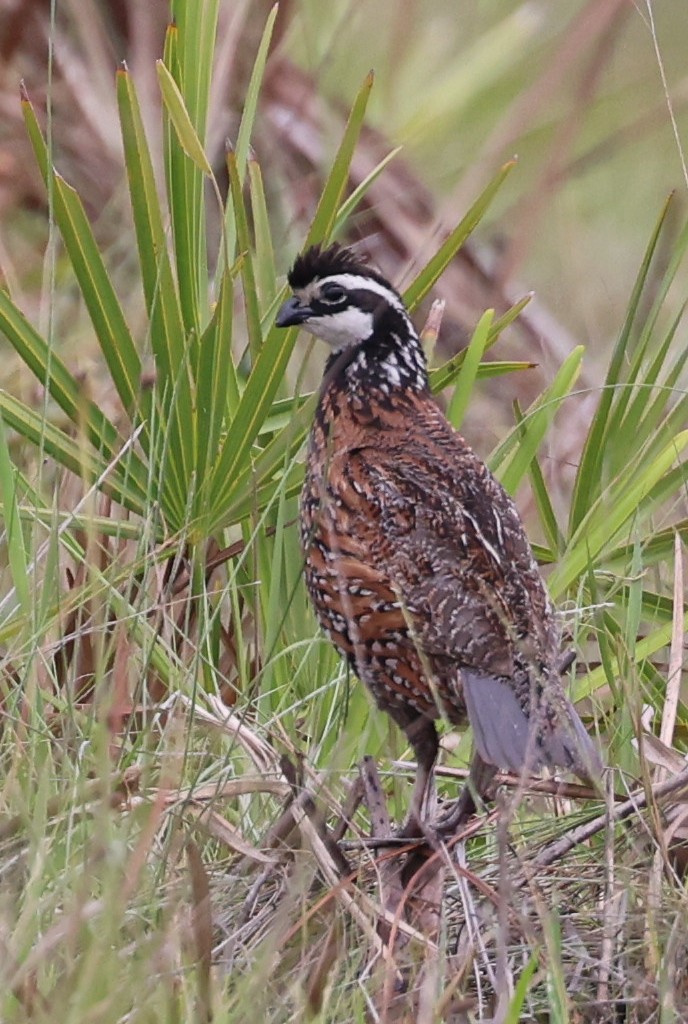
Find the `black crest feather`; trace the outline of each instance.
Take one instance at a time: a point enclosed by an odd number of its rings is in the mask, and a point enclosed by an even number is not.
[[[324,247],[319,244],[311,247],[297,257],[288,275],[288,282],[292,289],[302,289],[314,280],[344,273],[362,275],[377,281],[385,286],[394,290],[386,278],[368,264],[365,257],[337,243]]]

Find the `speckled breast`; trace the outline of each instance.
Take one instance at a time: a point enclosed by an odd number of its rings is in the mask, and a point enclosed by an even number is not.
[[[371,536],[367,517],[361,522],[350,502],[351,487],[339,487],[331,478],[325,479],[319,459],[310,458],[301,500],[301,535],[305,558],[305,582],[320,624],[330,640],[371,692],[379,707],[392,713],[401,712],[408,718],[420,713],[434,719],[440,716],[435,697],[441,697],[444,713],[454,721],[464,720],[465,710],[459,686],[442,687],[439,696],[437,684],[430,685],[407,622],[408,609],[404,610],[391,582],[375,564],[375,538]]]

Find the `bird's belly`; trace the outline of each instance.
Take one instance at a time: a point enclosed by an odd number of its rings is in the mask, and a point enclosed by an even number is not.
[[[351,553],[340,552],[336,559],[330,559],[317,543],[308,552],[306,563],[306,584],[320,624],[330,640],[371,693],[380,708],[391,713],[404,712],[411,718],[410,711],[435,719],[443,715],[456,724],[465,721],[465,709],[458,670],[455,666],[440,673],[432,660],[419,653],[408,620],[409,610],[403,608],[390,584],[368,565],[361,565]]]

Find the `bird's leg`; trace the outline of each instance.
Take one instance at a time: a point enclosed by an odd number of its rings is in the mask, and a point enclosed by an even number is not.
[[[455,833],[460,825],[476,812],[486,793],[489,786],[497,771],[496,767],[483,760],[476,750],[472,759],[469,776],[459,797],[439,819],[436,826],[439,834],[445,836]]]
[[[405,733],[414,750],[417,763],[417,772],[407,817],[398,834],[402,838],[427,838],[425,820],[425,811],[433,787],[433,770],[439,747],[439,740],[434,723],[430,719],[420,716],[404,726]]]

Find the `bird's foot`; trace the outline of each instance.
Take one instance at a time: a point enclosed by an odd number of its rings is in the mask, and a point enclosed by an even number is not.
[[[477,752],[473,756],[469,777],[457,799],[441,812],[435,825],[437,832],[444,839],[456,835],[459,829],[463,825],[475,814],[484,809],[485,802],[494,798],[494,781],[497,770],[495,766],[484,761]]]
[[[399,828],[395,834],[396,838],[400,839],[417,840],[423,842],[432,850],[437,850],[441,844],[441,837],[434,823],[429,822],[421,818],[414,812],[410,811],[403,825]]]
[[[433,825],[434,830],[441,839],[446,839],[455,835],[461,826],[465,824],[476,812],[476,804],[471,794],[466,788],[458,798],[450,803],[447,807],[443,807]]]

